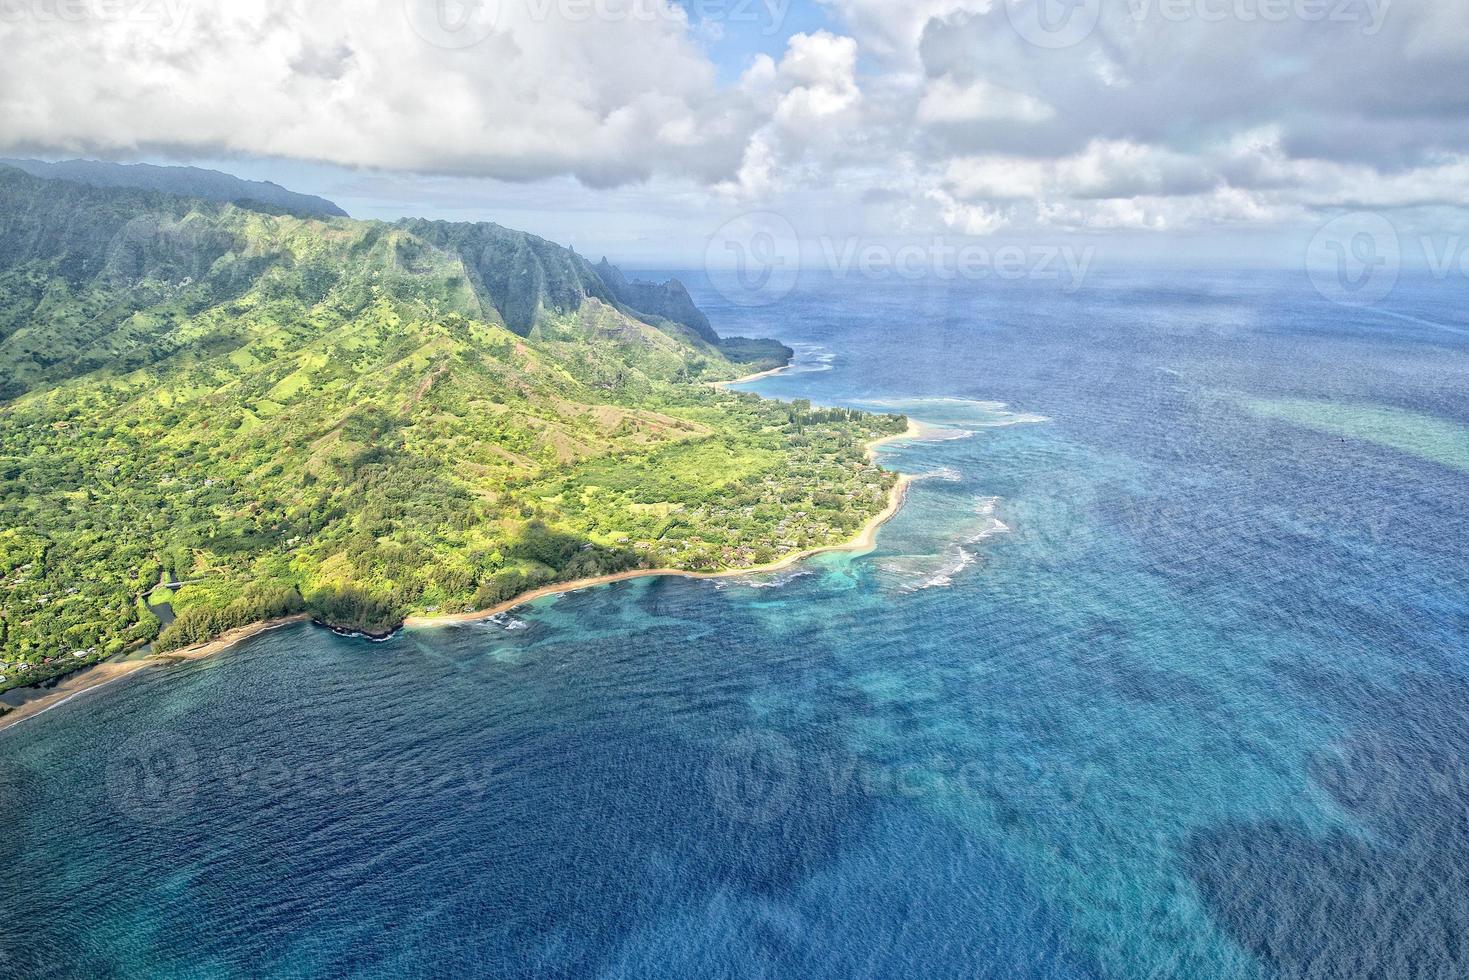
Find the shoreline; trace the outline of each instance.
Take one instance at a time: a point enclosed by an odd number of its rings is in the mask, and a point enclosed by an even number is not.
[[[212,640],[181,649],[130,660],[102,661],[83,671],[61,678],[55,687],[0,716],[0,733],[28,719],[37,717],[88,692],[96,690],[151,666],[208,658],[257,635],[288,625],[312,621],[308,614],[302,613],[236,628]]]
[[[801,550],[764,565],[710,572],[702,572],[674,569],[637,569],[543,586],[484,610],[427,617],[408,617],[404,622],[405,628],[431,628],[489,619],[536,599],[644,577],[679,577],[693,579],[721,579],[780,571],[808,558],[827,553],[846,552],[864,554],[876,548],[877,532],[900,511],[915,477],[909,474],[899,473],[898,478],[890,490],[886,507],[866,523],[856,536],[844,543]],[[901,440],[921,438],[926,427],[910,418],[906,430],[869,441],[865,448],[870,460],[882,446]]]
[[[403,628],[433,628],[486,620],[538,599],[641,578],[674,577],[693,579],[722,579],[781,571],[811,557],[826,553],[849,552],[860,555],[875,549],[878,531],[901,510],[915,477],[909,474],[899,473],[898,478],[890,490],[886,507],[866,523],[855,537],[844,543],[800,550],[773,562],[744,568],[707,572],[672,569],[637,569],[546,585],[517,596],[484,610],[455,614],[409,617],[404,620]],[[883,446],[901,440],[921,438],[926,427],[910,418],[905,431],[870,440],[864,448],[871,460]]]
[[[538,588],[484,610],[463,613],[424,617],[409,617],[404,620],[404,628],[434,628],[487,620],[539,599],[606,585],[643,578],[673,577],[699,580],[733,578],[781,571],[814,556],[830,553],[848,552],[858,555],[868,553],[876,547],[877,531],[900,511],[914,478],[907,474],[901,474],[890,491],[888,505],[865,525],[857,535],[847,542],[802,550],[763,565],[709,572],[674,569],[638,569],[552,584]]]
[[[485,610],[439,616],[405,618],[400,628],[433,628],[486,620],[538,599],[639,578],[678,577],[692,579],[719,579],[778,572],[819,554],[846,552],[862,555],[875,549],[878,531],[900,511],[915,477],[899,472],[884,509],[868,521],[853,539],[843,543],[801,550],[764,565],[713,572],[702,572],[673,569],[638,569],[548,585],[529,591]],[[54,688],[0,716],[0,734],[88,692],[97,690],[151,666],[205,659],[224,651],[248,639],[284,626],[314,621],[308,613],[302,613],[239,627],[207,642],[134,660],[101,661],[85,671],[63,677]],[[905,431],[869,440],[864,449],[871,460],[883,446],[899,441],[921,438],[926,427],[910,418]],[[730,385],[784,371],[788,366],[716,385]]]
[[[794,357],[791,362],[781,366],[750,374],[734,379],[710,382],[711,386],[720,389],[726,389],[733,386],[750,382],[777,375],[790,370],[794,367],[795,363]]]

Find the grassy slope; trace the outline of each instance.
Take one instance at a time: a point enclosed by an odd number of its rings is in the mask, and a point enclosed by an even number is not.
[[[339,219],[309,220],[138,194],[115,196],[58,184],[62,205],[29,183],[0,206],[9,252],[0,280],[0,378],[0,522],[0,689],[63,671],[152,638],[159,625],[140,598],[162,579],[186,581],[172,604],[180,619],[159,638],[164,647],[206,639],[245,622],[303,608],[336,625],[383,631],[411,612],[481,608],[547,582],[638,567],[722,568],[768,560],[793,549],[841,541],[879,510],[893,477],[864,461],[863,440],[901,427],[901,419],[821,412],[712,390],[706,382],[746,370],[712,347],[643,321],[596,297],[572,298],[576,309],[540,309],[525,337],[508,329],[455,250],[429,245],[404,227]],[[69,213],[71,244],[54,247],[56,221]]]

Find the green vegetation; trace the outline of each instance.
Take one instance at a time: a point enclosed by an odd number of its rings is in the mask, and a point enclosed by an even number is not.
[[[576,253],[497,227],[300,218],[137,191],[81,187],[0,168],[0,675],[0,688],[31,683],[156,639],[158,650],[191,645],[250,622],[302,611],[336,627],[384,633],[410,614],[480,609],[544,584],[634,568],[720,569],[762,563],[792,551],[845,541],[882,508],[895,477],[866,460],[864,442],[903,429],[904,419],[786,404],[716,390],[708,383],[771,366],[787,353],[768,342],[710,342],[684,312],[671,283],[651,314],[631,307]],[[147,601],[168,602],[178,618],[165,627]]]

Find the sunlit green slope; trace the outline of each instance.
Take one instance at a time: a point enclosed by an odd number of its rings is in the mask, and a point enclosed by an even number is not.
[[[902,419],[819,411],[715,391],[707,382],[778,363],[780,345],[728,345],[771,357],[732,364],[705,323],[667,319],[694,307],[675,283],[663,290],[655,313],[630,308],[626,282],[610,284],[576,253],[498,226],[307,219],[142,192],[89,188],[0,169],[0,659],[1,687],[28,682],[153,639],[160,625],[146,601],[161,581],[185,583],[170,593],[179,621],[163,631],[159,647],[184,645],[251,621],[303,608],[337,626],[385,631],[411,612],[479,609],[543,583],[638,567],[727,568],[846,538],[882,506],[893,477],[865,461],[863,441],[901,427]]]

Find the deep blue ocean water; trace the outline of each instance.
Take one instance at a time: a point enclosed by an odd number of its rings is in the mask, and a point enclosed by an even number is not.
[[[721,333],[780,337],[801,351],[797,369],[752,386],[767,395],[903,410],[932,426],[925,440],[892,447],[884,458],[921,479],[871,556],[824,556],[785,573],[732,581],[642,580],[541,601],[492,623],[403,633],[379,645],[301,626],[268,633],[212,660],[142,672],[0,735],[0,975],[15,976],[1181,977],[1466,977],[1469,963],[1469,286],[1406,279],[1379,311],[1330,305],[1299,274],[1095,274],[1074,294],[1051,283],[808,281],[775,306],[741,309],[700,276],[690,284]]]

